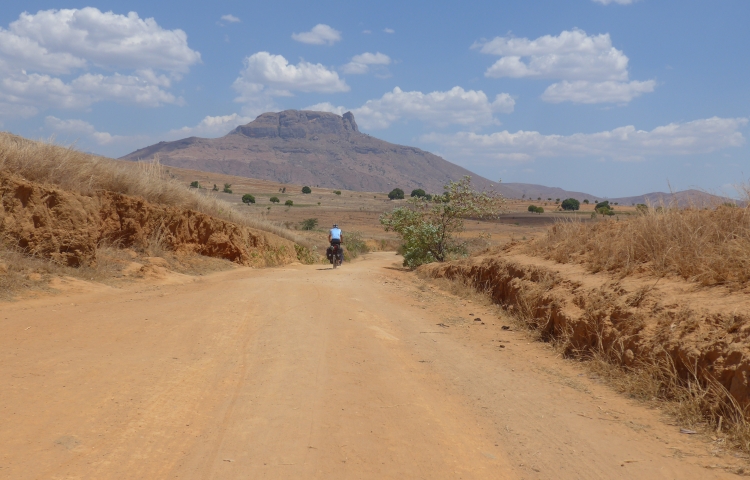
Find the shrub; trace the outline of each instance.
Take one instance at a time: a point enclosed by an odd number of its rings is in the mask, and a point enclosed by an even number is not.
[[[285,203],[286,206],[293,206],[293,201],[291,200],[286,200]]]
[[[190,188],[200,188],[200,185],[198,181],[194,181],[190,183]]]
[[[402,249],[404,257],[404,265],[412,268],[435,261],[443,261],[452,256],[466,253],[465,244],[458,241],[454,235],[463,231],[463,219],[467,217],[478,218],[496,218],[506,201],[500,194],[476,192],[471,186],[470,177],[466,176],[458,182],[451,182],[446,186],[447,192],[442,196],[434,196],[432,200],[416,197],[410,199],[408,207],[397,207],[392,212],[381,214],[380,221],[386,231],[394,231],[403,239]]]
[[[579,201],[573,198],[569,198],[564,200],[563,201],[561,205],[561,206],[563,210],[573,211],[578,210],[580,209],[580,205]]]
[[[278,197],[274,196],[269,198],[270,202],[275,203],[279,203],[280,201]]]
[[[410,196],[420,198],[425,197],[427,196],[426,192],[422,189],[413,189]]]
[[[649,210],[647,205],[645,204],[638,204],[637,203],[636,208],[637,213],[642,214],[646,214],[648,211]]]
[[[589,200],[588,199],[584,199],[583,202],[583,203],[588,204],[589,204]]]
[[[332,192],[336,195],[340,196],[343,193],[339,190],[335,190]]]
[[[344,249],[345,259],[350,260],[357,257],[362,254],[369,252],[369,248],[366,244],[363,238],[362,232],[356,231],[345,233],[345,247]]]
[[[611,209],[611,207],[608,200],[607,202],[606,200],[601,202],[596,203],[595,208],[597,210],[601,208],[604,208]]]
[[[224,184],[223,192],[226,193],[230,194],[233,193],[231,189],[231,184],[227,183]]]
[[[392,200],[399,199],[404,199],[404,191],[399,188],[395,188],[388,194],[388,198]]]
[[[302,230],[306,230],[308,231],[313,230],[317,227],[318,223],[318,219],[316,218],[310,218],[303,220],[301,223],[301,228]]]
[[[302,189],[302,193],[305,194],[310,194],[311,192],[311,188],[308,186],[303,186]]]
[[[246,204],[254,204],[256,200],[254,196],[250,194],[244,194],[242,197],[242,202]]]
[[[212,190],[213,191],[218,191],[218,188],[216,184],[214,184]]]

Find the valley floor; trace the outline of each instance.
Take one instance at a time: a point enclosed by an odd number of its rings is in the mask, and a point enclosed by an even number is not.
[[[99,287],[43,298],[0,304],[0,479],[181,478],[192,479],[277,478],[414,478],[695,479],[732,478],[722,467],[737,465],[737,459],[712,456],[700,437],[679,434],[679,426],[667,424],[659,413],[620,397],[544,345],[531,342],[523,333],[500,329],[508,323],[494,311],[448,295],[402,269],[394,253],[374,253],[334,271],[324,265],[297,265],[259,270],[241,268],[200,277],[176,277],[172,283],[133,284],[122,288]]]

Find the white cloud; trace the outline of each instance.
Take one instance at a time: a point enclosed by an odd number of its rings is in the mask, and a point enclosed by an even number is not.
[[[370,30],[363,30],[362,33],[365,34],[370,34],[373,32]]]
[[[599,82],[577,81],[571,82],[565,81],[550,85],[541,96],[542,100],[552,103],[560,103],[566,101],[589,104],[598,103],[626,103],[643,94],[654,92],[656,81],[650,80],[642,82],[638,81],[624,82],[611,81]]]
[[[675,123],[658,127],[650,131],[636,130],[634,126],[627,126],[592,134],[579,133],[567,136],[559,135],[544,135],[535,131],[520,131],[513,133],[505,131],[482,135],[470,132],[463,132],[455,134],[443,134],[431,133],[422,137],[421,141],[439,145],[450,158],[471,160],[480,159],[487,161],[526,161],[541,157],[607,157],[616,160],[641,160],[649,156],[687,155],[713,152],[719,149],[742,146],[746,141],[740,129],[748,124],[748,118],[722,118],[714,117],[683,123]]]
[[[549,87],[541,99],[558,103],[565,101],[589,103],[624,103],[641,94],[654,91],[655,81],[629,82],[628,66],[629,60],[625,54],[613,46],[609,34],[588,35],[582,30],[563,31],[559,36],[546,35],[533,40],[526,38],[498,37],[486,42],[473,44],[472,48],[477,48],[483,53],[502,56],[486,70],[485,76],[492,78],[535,78],[564,80]]]
[[[330,93],[349,91],[349,86],[339,77],[337,72],[330,70],[321,64],[317,64],[301,61],[296,65],[291,65],[282,55],[273,55],[267,52],[258,52],[244,59],[245,67],[238,78],[234,81],[233,87],[240,95],[235,101],[245,102],[255,98],[260,95],[273,96],[291,96],[293,91]]]
[[[69,9],[40,11],[35,14],[22,13],[18,19],[10,24],[9,30],[4,32],[34,44],[39,62],[29,61],[34,69],[54,73],[82,67],[84,63],[103,67],[140,69],[149,68],[181,73],[187,72],[190,66],[201,61],[200,53],[188,48],[186,33],[180,29],[166,30],[159,26],[153,18],[141,19],[136,12],[130,12],[127,16],[101,11],[91,6],[81,9]],[[61,61],[45,70],[41,69],[49,55],[56,55]]]
[[[341,40],[341,32],[336,30],[325,24],[316,24],[309,32],[293,33],[291,38],[302,43],[317,45],[325,45],[323,44],[331,45]]]
[[[80,138],[82,137],[99,145],[106,145],[127,139],[127,137],[112,135],[110,133],[97,131],[93,125],[85,121],[76,119],[62,120],[53,116],[47,116],[45,119],[45,126],[49,129],[58,134]]]
[[[221,16],[221,20],[231,23],[238,23],[242,21],[237,17],[231,14],[226,14],[228,15],[223,15]]]
[[[200,54],[188,47],[186,34],[181,30],[168,30],[161,28],[153,18],[141,19],[135,11],[123,16],[88,7],[81,9],[45,10],[34,14],[24,13],[6,29],[0,28],[0,103],[10,106],[16,117],[31,116],[46,108],[85,108],[99,101],[112,101],[151,107],[167,104],[183,104],[183,100],[168,91],[173,81],[177,80],[194,64],[200,62]],[[72,79],[63,79],[56,75],[71,75]],[[104,69],[102,74],[91,69]],[[129,71],[118,72],[121,68]]]
[[[248,117],[234,113],[230,115],[218,116],[206,116],[198,125],[191,127],[184,127],[177,129],[171,130],[166,134],[166,138],[171,139],[179,139],[192,136],[205,137],[217,137],[225,135],[238,126],[251,122],[256,117]]]
[[[334,113],[338,115],[342,115],[349,110],[342,106],[335,106],[329,102],[324,102],[306,107],[302,110],[312,111],[327,112]]]
[[[498,94],[491,103],[484,91],[466,90],[458,86],[446,91],[438,91],[425,94],[418,91],[406,92],[397,87],[383,95],[380,99],[370,100],[360,107],[352,110],[359,125],[368,129],[383,129],[400,120],[417,120],[439,127],[451,125],[481,126],[498,123],[494,117],[494,113],[512,113],[516,102],[507,94]],[[336,107],[326,102],[308,107],[306,109],[326,111],[341,114],[348,110],[343,107]]]
[[[341,68],[342,72],[349,74],[364,74],[368,72],[371,65],[382,66],[389,65],[392,61],[389,56],[378,52],[373,54],[373,53],[366,52],[355,56],[354,56],[351,61]]]
[[[384,28],[384,30],[383,31],[388,34],[394,34],[395,32],[395,30],[391,28]]]
[[[633,3],[637,0],[592,0],[596,3],[600,3],[604,5],[608,5],[614,3],[622,5],[628,5]]]

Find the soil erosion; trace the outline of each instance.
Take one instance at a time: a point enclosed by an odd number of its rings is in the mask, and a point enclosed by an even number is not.
[[[392,253],[372,253],[335,271],[324,265],[298,265],[258,270],[242,267],[201,277],[176,275],[114,289],[83,282],[65,294],[0,304],[0,319],[5,327],[0,338],[0,416],[0,479],[80,479],[391,478],[709,479],[735,477],[721,468],[729,459],[710,456],[701,438],[685,435],[655,412],[617,395],[571,363],[561,361],[551,349],[503,326],[508,324],[496,312],[442,292],[400,268],[400,259]]]

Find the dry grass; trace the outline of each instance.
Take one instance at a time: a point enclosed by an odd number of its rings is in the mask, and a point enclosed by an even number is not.
[[[66,148],[46,142],[37,142],[6,133],[0,133],[0,170],[14,174],[31,181],[55,186],[86,195],[98,190],[106,190],[123,194],[141,197],[152,203],[190,209],[255,229],[269,232],[310,248],[303,239],[284,227],[260,219],[251,217],[235,209],[228,203],[212,196],[200,193],[170,178],[158,162],[132,164],[83,153],[71,147]]]
[[[750,206],[732,206],[720,205],[708,209],[667,207],[649,208],[640,214],[621,221],[605,220],[590,222],[563,221],[553,226],[545,236],[529,244],[528,253],[564,263],[581,263],[593,272],[602,271],[617,272],[621,274],[644,273],[660,276],[676,274],[687,280],[704,285],[725,285],[735,288],[744,288],[750,281]]]

